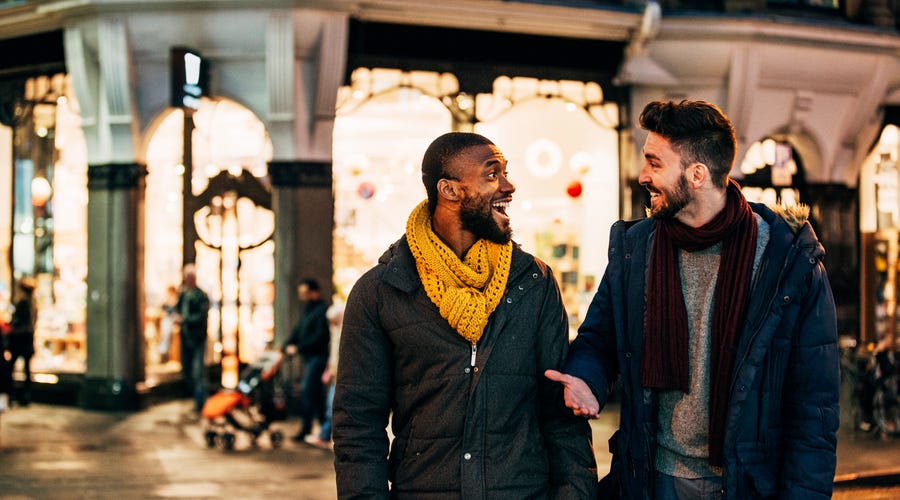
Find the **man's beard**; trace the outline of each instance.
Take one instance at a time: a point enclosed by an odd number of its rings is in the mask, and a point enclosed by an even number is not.
[[[668,191],[660,190],[664,199],[664,204],[657,210],[650,215],[656,219],[670,219],[675,217],[677,213],[691,201],[691,195],[686,178],[683,174],[679,179],[678,183],[672,191]]]
[[[463,229],[467,230],[474,234],[478,239],[485,239],[500,244],[508,243],[511,239],[512,235],[512,231],[509,227],[505,230],[500,227],[493,217],[491,203],[485,203],[484,198],[475,198],[465,195],[461,203],[460,217]]]

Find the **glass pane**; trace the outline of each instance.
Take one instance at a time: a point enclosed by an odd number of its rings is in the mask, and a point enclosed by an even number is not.
[[[554,271],[562,291],[573,336],[584,315],[606,266],[609,228],[619,217],[619,180],[617,134],[612,124],[600,125],[582,108],[560,98],[543,99],[524,99],[492,121],[478,123],[475,130],[494,140],[509,160],[509,175],[516,188],[509,212],[514,233],[513,238],[524,249],[548,263]]]
[[[208,362],[219,362],[224,354],[237,354],[243,363],[254,362],[273,336],[273,305],[274,256],[271,238],[274,228],[274,215],[270,207],[257,206],[237,188],[226,188],[212,180],[221,176],[239,178],[247,172],[265,189],[269,189],[266,166],[271,159],[272,146],[262,122],[240,104],[226,99],[203,99],[200,108],[193,116],[192,193],[211,201],[192,215],[199,240],[195,243],[198,286],[210,296]],[[184,166],[182,157],[184,116],[180,109],[170,109],[158,119],[147,148],[148,172],[146,198],[145,268],[147,361],[148,378],[162,372],[180,370],[178,330],[166,308],[166,297],[180,286],[183,251],[182,219]]]
[[[35,327],[35,354],[30,366],[34,372],[83,372],[86,367],[86,333],[85,328],[87,253],[87,158],[86,145],[69,77],[59,74],[52,77],[36,77],[27,81],[23,117],[14,130],[13,143],[12,264],[13,280],[32,278],[36,285],[37,321]]]
[[[334,130],[333,157],[335,218],[334,245],[335,284],[342,293],[348,293],[359,276],[375,264],[386,248],[404,234],[406,221],[413,208],[427,197],[420,175],[421,159],[429,143],[438,136],[451,130],[450,112],[437,100],[414,89],[401,88],[378,95],[357,106],[338,109]]]

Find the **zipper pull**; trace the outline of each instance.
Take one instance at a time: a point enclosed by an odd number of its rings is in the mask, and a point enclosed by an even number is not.
[[[473,344],[472,346],[471,355],[471,367],[475,367],[476,363],[477,346]]]

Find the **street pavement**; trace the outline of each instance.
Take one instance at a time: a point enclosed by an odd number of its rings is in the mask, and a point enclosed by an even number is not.
[[[0,415],[0,499],[121,499],[210,498],[331,500],[336,498],[331,451],[294,443],[287,439],[280,448],[273,448],[265,435],[254,445],[247,435],[239,435],[232,451],[206,446],[203,422],[188,418],[191,402],[186,399],[159,403],[137,412],[98,412],[73,407],[39,404],[13,408]],[[834,498],[892,498],[883,496],[868,496],[850,488],[858,486],[884,488],[900,484],[900,438],[892,440],[842,429],[839,437],[837,479],[840,487]],[[601,474],[608,470],[607,440],[618,425],[617,408],[613,405],[605,409],[601,418],[592,421],[595,449]],[[296,418],[274,424],[289,437],[299,428]]]

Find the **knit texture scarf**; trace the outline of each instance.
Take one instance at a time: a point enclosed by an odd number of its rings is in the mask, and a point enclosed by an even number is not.
[[[710,382],[709,441],[710,465],[721,466],[723,457],[724,429],[730,383],[738,334],[745,318],[757,237],[757,226],[755,217],[735,180],[729,180],[725,208],[709,222],[700,228],[692,228],[673,218],[657,221],[650,262],[646,299],[647,307],[644,320],[644,340],[641,370],[643,387],[680,390],[686,393],[689,389],[689,337],[687,315],[683,296],[678,254],[680,250],[699,251],[722,241],[721,257],[713,300]]]
[[[502,245],[483,239],[478,240],[461,260],[432,230],[427,201],[418,205],[410,215],[406,228],[407,241],[415,260],[418,273],[428,297],[439,309],[441,316],[463,337],[473,345],[478,342],[491,315],[498,305],[505,290],[511,263],[512,241]]]

